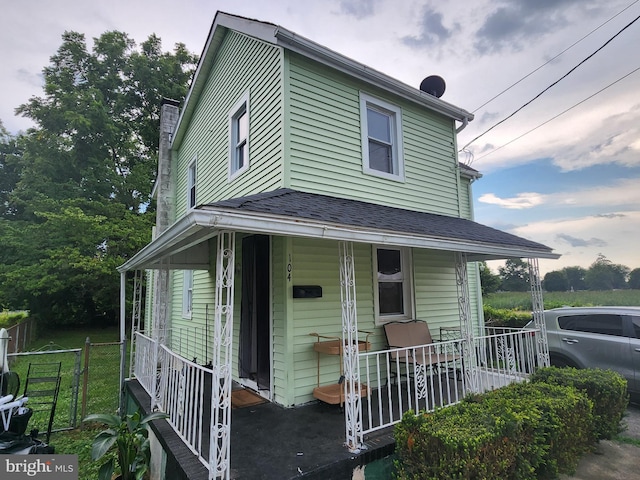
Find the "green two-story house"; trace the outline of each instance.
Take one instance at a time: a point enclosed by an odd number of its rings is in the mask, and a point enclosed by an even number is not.
[[[161,123],[161,149],[156,189],[158,214],[154,240],[120,268],[121,272],[146,271],[146,296],[137,289],[134,310],[143,318],[134,318],[134,375],[151,395],[153,405],[170,413],[170,423],[187,443],[197,436],[190,429],[203,427],[212,440],[207,452],[193,440],[192,451],[210,470],[210,479],[228,472],[230,400],[233,388],[246,387],[270,402],[289,407],[320,401],[344,404],[347,448],[357,453],[367,429],[397,422],[397,417],[368,426],[363,412],[391,379],[392,362],[383,327],[388,323],[418,319],[426,322],[434,338],[452,341],[460,359],[455,400],[465,392],[482,388],[472,341],[484,334],[477,260],[520,258],[531,259],[534,294],[540,290],[536,258],[557,258],[549,247],[473,222],[471,185],[482,175],[458,161],[456,135],[473,118],[473,114],[370,68],[277,25],[219,12],[215,17],[186,101],[164,103]],[[324,349],[315,344],[335,341],[360,348]],[[202,410],[217,416],[219,422],[202,421]]]

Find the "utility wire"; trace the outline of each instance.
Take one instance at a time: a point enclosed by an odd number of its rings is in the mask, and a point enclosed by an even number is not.
[[[625,30],[637,21],[640,17],[639,15],[620,30],[597,49],[557,80],[544,89],[530,100],[518,108],[512,113],[489,128],[477,136],[460,149],[461,152],[477,140],[495,128],[511,118],[534,101],[571,74],[578,68],[590,59],[597,53],[603,49]]]
[[[556,119],[561,116],[585,102],[589,100],[602,92],[640,70],[640,66],[630,72],[594,93],[556,115],[547,120],[506,143],[494,149],[475,159],[479,160],[511,144],[532,132]]]
[[[546,62],[539,66],[517,81],[500,92],[472,111],[472,113],[476,113],[479,110],[517,85],[544,67],[555,60],[569,50],[595,32],[630,8],[640,0],[635,0],[622,10],[595,28],[575,42],[550,59]]]

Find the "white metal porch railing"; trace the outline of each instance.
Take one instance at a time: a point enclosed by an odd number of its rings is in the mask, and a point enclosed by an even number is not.
[[[188,447],[208,469],[208,461],[211,389],[211,369],[192,362],[163,345],[158,346],[157,356],[154,360],[155,341],[140,332],[135,332],[136,340],[135,364],[133,370],[136,378],[151,398],[156,398],[158,408],[169,415],[168,422]]]
[[[406,411],[431,411],[436,408],[451,405],[460,401],[468,391],[463,370],[462,339],[407,348],[397,348],[381,351],[359,353],[361,381],[368,386],[368,397],[362,399],[363,434],[387,427],[399,422]]]
[[[460,402],[471,390],[464,368],[470,370],[480,391],[498,388],[517,381],[522,381],[539,366],[536,348],[539,330],[500,328],[485,328],[485,335],[475,337],[471,355],[474,365],[465,365],[463,359],[468,357],[463,355],[464,341],[460,339],[413,347],[359,353],[360,382],[367,385],[367,396],[362,398],[360,416],[363,435],[398,423],[406,411],[430,411]],[[211,416],[210,394],[211,390],[211,370],[188,360],[165,346],[159,346],[155,359],[155,340],[136,331],[134,375],[153,399],[155,393],[158,407],[169,415],[168,421],[174,430],[204,465],[209,468],[208,456]],[[176,342],[177,336],[172,333],[172,340]]]
[[[501,327],[485,327],[485,335],[474,338],[477,360],[476,371],[478,378],[478,382],[481,391],[496,389],[514,382],[522,381],[528,378],[529,374],[539,367],[539,357],[536,350],[537,338],[541,333],[538,329],[521,329]]]
[[[155,395],[154,388],[154,378],[157,374],[157,360],[155,357],[155,341],[141,332],[134,332],[134,340],[135,350],[133,353],[133,363],[132,370],[135,377],[152,399]]]
[[[457,403],[473,390],[467,378],[474,378],[480,392],[502,387],[514,382],[523,381],[540,365],[536,349],[537,341],[540,331],[536,329],[487,328],[484,335],[474,337],[474,347],[471,351],[472,365],[463,365],[463,353],[464,343],[461,339],[414,347],[371,352],[363,352],[359,354],[361,381],[368,386],[368,396],[362,400],[363,435],[398,423],[406,411],[429,411]],[[470,370],[470,376],[465,375],[465,368]]]

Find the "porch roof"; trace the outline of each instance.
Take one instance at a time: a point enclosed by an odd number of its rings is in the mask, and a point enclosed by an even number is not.
[[[361,243],[431,249],[467,253],[469,260],[484,260],[506,258],[556,258],[560,256],[544,245],[465,219],[403,209],[359,201],[287,189],[278,190],[201,205],[179,220],[119,268],[120,271],[150,268],[191,269],[210,269],[209,240],[223,230],[251,233],[351,241]]]

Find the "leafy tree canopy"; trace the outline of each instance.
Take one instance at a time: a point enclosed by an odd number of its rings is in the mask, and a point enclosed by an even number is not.
[[[506,291],[527,291],[529,288],[529,266],[528,262],[516,258],[506,260],[504,267],[499,267],[499,275],[502,281],[502,289]]]
[[[24,308],[52,323],[88,323],[97,318],[115,319],[119,308],[119,275],[115,269],[149,241],[154,212],[151,193],[156,171],[161,98],[184,99],[197,59],[181,44],[176,44],[172,52],[163,52],[160,39],[153,34],[138,47],[124,32],[109,31],[94,39],[92,51],[88,51],[84,35],[76,32],[64,32],[62,44],[43,71],[45,81],[43,94],[16,108],[16,112],[33,120],[36,127],[14,138],[0,127],[0,304],[7,308]]]
[[[632,289],[640,289],[640,268],[634,268],[629,274],[628,286]]]
[[[629,273],[629,268],[625,266],[614,264],[603,255],[599,254],[597,259],[589,268],[585,276],[585,281],[586,285],[589,290],[605,290],[626,288],[626,278]]]
[[[567,275],[564,271],[553,271],[545,274],[543,283],[544,289],[550,292],[557,291],[565,291],[569,290],[569,283]]]
[[[501,282],[500,276],[493,273],[489,267],[486,262],[481,262],[479,267],[480,271],[481,290],[483,296],[492,293],[496,292],[500,288]]]

